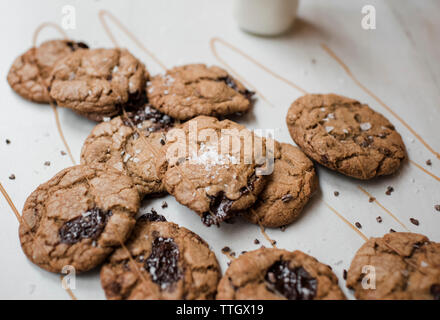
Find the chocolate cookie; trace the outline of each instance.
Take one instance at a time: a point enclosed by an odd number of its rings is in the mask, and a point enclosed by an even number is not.
[[[287,115],[287,125],[293,139],[306,154],[324,166],[349,176],[360,179],[369,179],[379,176],[392,174],[397,171],[406,156],[405,147],[400,135],[396,131],[393,125],[382,115],[374,111],[370,107],[355,100],[333,94],[310,94],[301,97],[292,103]]]
[[[201,115],[216,116],[224,116],[230,114],[246,112],[250,109],[253,92],[249,91],[237,80],[232,77],[224,70],[216,66],[207,67],[205,64],[192,64],[173,68],[167,71],[165,75],[158,75],[152,78],[151,82],[147,82],[147,94],[151,104],[160,111],[171,116],[176,119],[185,120]]]
[[[122,172],[126,175],[130,176],[137,187],[141,196],[154,193],[161,193],[165,191],[160,178],[158,177],[156,167],[156,161],[161,153],[166,141],[166,131],[174,125],[174,120],[168,116],[163,114],[149,106],[146,106],[135,112],[127,112],[122,116],[117,117],[108,122],[103,122],[97,125],[92,131],[84,143],[81,154],[81,163],[88,164],[97,162],[106,164]]]
[[[93,50],[83,50],[72,53],[57,63],[53,70],[50,81],[50,96],[60,106],[69,108],[82,115],[96,121],[101,121],[106,117],[111,117],[121,113],[122,109],[130,110],[146,103],[145,90],[145,84],[149,77],[144,65],[125,49],[95,49]]]
[[[50,103],[50,98],[47,88],[49,84],[49,79],[52,69],[56,63],[58,61],[77,49],[88,49],[87,45],[81,42],[76,42],[68,40],[51,40],[43,43],[38,47],[33,47],[17,58],[13,63],[9,71],[7,78],[9,84],[14,91],[24,98],[35,102],[44,103]]]
[[[297,148],[289,144],[274,142],[274,160],[273,173],[268,176],[268,181],[262,192],[259,194],[257,202],[246,212],[245,217],[253,223],[258,223],[266,227],[280,227],[292,223],[300,214],[303,208],[316,190],[318,186],[318,179],[312,162]]]
[[[22,215],[22,222],[19,228],[19,234],[22,248],[27,257],[34,263],[42,268],[52,272],[61,272],[63,268],[68,265],[73,266],[77,273],[89,270],[97,266],[118,246],[128,238],[135,224],[135,216],[139,208],[140,202],[138,193],[130,178],[125,176],[118,172],[104,167],[78,165],[63,170],[47,182],[39,186],[28,198],[25,203]]]
[[[242,126],[229,120],[220,121],[214,117],[199,116],[183,124],[182,128],[170,130],[167,136],[168,140],[166,146],[167,152],[159,162],[159,176],[163,176],[163,182],[167,191],[175,197],[177,201],[195,211],[206,225],[217,224],[232,217],[238,212],[249,208],[256,200],[258,195],[262,190],[266,182],[265,176],[261,175],[260,170],[265,164],[265,140],[257,137],[253,133]],[[252,152],[259,147],[261,147],[260,152]],[[235,145],[229,149],[231,144]]]
[[[329,266],[323,264],[314,258],[300,251],[293,252],[272,248],[263,248],[248,252],[233,260],[219,284],[218,289],[217,300],[267,300],[271,299],[306,300],[336,300],[345,299],[345,296],[339,287],[337,278]]]
[[[115,251],[101,269],[101,283],[107,298],[115,300],[144,299],[183,299],[187,300],[200,299],[211,299],[215,297],[217,285],[221,275],[219,266],[215,255],[209,248],[208,244],[197,235],[187,229],[170,222],[166,222],[162,216],[155,214],[140,217],[133,233],[125,246]]]
[[[347,275],[347,287],[353,289],[356,299],[431,299],[440,300],[440,243],[431,242],[427,237],[420,234],[395,232],[387,234],[381,238],[371,238],[360,248],[353,259]]]

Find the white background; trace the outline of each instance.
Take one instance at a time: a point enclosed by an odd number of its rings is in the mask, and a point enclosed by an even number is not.
[[[51,107],[27,102],[14,93],[7,84],[6,76],[13,59],[31,46],[33,32],[40,23],[47,21],[61,23],[63,5],[70,4],[76,8],[77,28],[67,32],[72,39],[83,40],[93,47],[111,47],[111,43],[98,19],[98,11],[105,8],[116,15],[167,66],[196,62],[218,64],[209,47],[210,37],[218,36],[234,44],[271,69],[310,92],[334,92],[361,100],[388,117],[402,135],[410,158],[435,174],[440,176],[440,162],[395,118],[353,82],[342,69],[319,45],[324,42],[343,59],[362,82],[412,126],[436,151],[440,151],[439,127],[440,119],[440,36],[439,1],[345,1],[309,0],[300,2],[299,19],[288,33],[274,38],[252,36],[239,30],[232,16],[233,0],[89,1],[14,1],[0,1],[1,44],[0,75],[0,181],[20,211],[29,193],[60,170],[72,164],[68,156],[61,156],[60,151],[65,149],[60,139]],[[412,231],[425,234],[435,241],[440,241],[440,212],[434,211],[434,204],[440,204],[439,182],[407,162],[396,176],[361,183],[318,166],[321,190],[307,207],[302,218],[287,228],[285,232],[270,229],[266,231],[282,248],[303,250],[333,267],[345,292],[352,298],[342,278],[342,269],[347,269],[354,254],[364,240],[324,204],[323,200],[336,209],[351,223],[360,222],[365,236],[381,236],[391,228],[401,232],[405,230],[382,209],[358,189],[359,184],[371,193]],[[0,195],[0,299],[70,299],[61,285],[59,276],[39,269],[27,260],[21,250],[17,234],[18,222],[4,198]],[[279,128],[276,134],[278,140],[292,143],[285,124],[285,115],[290,104],[300,93],[244,60],[238,55],[220,45],[219,54],[258,89],[274,106],[259,98],[252,112],[242,120],[249,128]],[[167,218],[200,234],[212,246],[225,272],[227,259],[221,252],[221,247],[228,246],[237,253],[258,248],[253,242],[256,237],[266,246],[270,246],[256,226],[245,222],[208,228],[202,225],[198,216],[175,202],[172,196],[167,196],[169,208],[160,209],[161,199],[145,202],[145,208],[154,207]],[[82,143],[95,124],[62,108],[60,115],[63,131],[78,163]],[[78,299],[103,299],[104,295],[99,283],[99,270],[78,277],[74,293]],[[111,24],[119,43],[128,48],[145,63],[152,74],[162,72],[161,68]],[[377,9],[377,29],[368,31],[361,29],[361,7],[372,3]],[[39,42],[59,35],[54,31],[46,28],[39,37]],[[389,184],[396,190],[390,197],[384,194]],[[420,220],[419,227],[409,223],[410,216]],[[432,159],[432,168],[425,165],[426,159]],[[382,224],[375,222],[379,214],[384,219]],[[14,181],[7,179],[12,172],[17,176]],[[340,192],[339,198],[332,195],[336,189]],[[52,162],[49,167],[43,165],[46,160]],[[6,146],[5,138],[13,142]]]

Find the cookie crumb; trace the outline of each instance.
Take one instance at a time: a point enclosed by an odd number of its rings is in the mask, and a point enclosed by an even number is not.
[[[340,193],[338,191],[334,191],[334,196],[337,197],[338,197]]]
[[[395,230],[391,228],[389,231],[391,233],[397,232]]]
[[[255,244],[257,245],[261,243],[260,242],[258,239],[255,239],[254,241],[254,245]]]
[[[312,64],[316,64],[316,62],[317,62],[315,58],[312,58],[311,61]]]
[[[410,222],[415,225],[418,226],[419,225],[419,221],[418,220],[414,218],[410,218]]]
[[[16,177],[15,174],[11,174],[9,177],[10,180],[15,180]]]
[[[376,217],[376,221],[379,223],[383,222],[382,221],[382,220],[381,216],[377,216],[379,217]]]
[[[377,199],[374,197],[369,197],[369,202],[371,203],[375,201]]]
[[[235,257],[236,255],[236,254],[233,250],[231,253],[230,251],[230,256]]]
[[[361,229],[362,227],[362,225],[358,222],[356,222],[355,225],[358,229]]]
[[[67,154],[64,150],[61,150],[60,153],[63,157],[64,156]]]
[[[343,269],[343,279],[346,280],[347,280],[347,270],[345,269]]]
[[[163,209],[168,207],[168,205],[166,201],[163,201],[161,205],[161,209],[162,207]]]
[[[276,240],[271,240],[271,245],[274,246],[278,243],[277,242]]]
[[[11,142],[9,139],[6,139],[5,141],[8,146]]]
[[[46,166],[50,166],[51,164],[51,162],[49,161],[45,161],[44,164]]]
[[[231,252],[231,248],[227,246],[226,246],[221,249],[222,253],[226,253]]]
[[[388,186],[386,191],[385,194],[389,196],[390,194],[391,196],[391,194],[394,190],[395,189],[391,186]]]
[[[434,207],[436,211],[440,211],[440,205],[438,204],[434,206]]]
[[[426,165],[431,166],[432,164],[432,162],[429,158],[426,162]]]

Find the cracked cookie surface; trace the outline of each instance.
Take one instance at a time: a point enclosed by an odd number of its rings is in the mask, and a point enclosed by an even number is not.
[[[329,168],[349,176],[360,179],[369,179],[379,176],[392,174],[397,171],[406,156],[404,143],[392,124],[382,115],[374,111],[370,107],[355,100],[333,94],[307,94],[293,102],[288,112],[286,120],[291,137],[306,154],[319,163]]]
[[[221,276],[220,268],[214,253],[209,248],[208,244],[196,234],[187,229],[170,222],[166,222],[162,216],[154,214],[139,218],[132,235],[125,245],[125,248],[120,248],[113,253],[101,269],[101,283],[106,295],[107,299],[117,300],[148,299],[182,299],[186,300],[205,299],[214,299],[218,282]]]
[[[244,127],[229,120],[220,121],[214,117],[199,116],[183,124],[181,128],[170,130],[167,136],[166,153],[158,163],[159,176],[163,176],[163,182],[167,191],[175,197],[177,201],[195,211],[206,225],[217,224],[234,216],[240,211],[247,209],[256,201],[258,195],[262,190],[266,182],[266,177],[259,171],[266,166],[265,145],[265,139],[260,138]]]
[[[302,151],[292,145],[275,141],[274,144],[274,165],[272,174],[268,176],[266,185],[261,193],[260,193],[256,202],[251,208],[246,211],[245,217],[252,222],[260,224],[266,227],[279,227],[287,225],[297,219],[304,207],[318,187],[318,179],[312,161],[308,159]]]
[[[333,300],[346,299],[338,284],[338,280],[331,268],[312,257],[300,251],[292,252],[274,248],[262,248],[257,250],[244,253],[232,262],[219,283],[217,297],[220,300],[282,300],[286,299],[293,300]]]
[[[122,242],[127,239],[135,224],[135,216],[139,208],[140,202],[138,193],[131,179],[114,170],[100,166],[93,166],[77,165],[63,170],[47,182],[39,186],[26,200],[19,229],[19,234],[22,248],[27,257],[34,263],[42,268],[52,272],[61,272],[64,266],[72,265],[77,273],[87,271],[97,266]]]
[[[106,117],[111,117],[121,113],[123,108],[132,109],[144,104],[146,100],[145,93],[145,84],[149,77],[144,65],[129,52],[125,49],[94,49],[92,50],[83,50],[72,53],[57,63],[52,72],[50,82],[50,96],[60,106],[69,108],[82,115],[94,121],[101,121]]]
[[[165,192],[161,179],[157,176],[156,161],[161,153],[166,141],[166,133],[170,128],[174,126],[174,120],[170,117],[148,106],[148,105],[133,112],[128,112],[107,122],[103,122],[95,126],[83,145],[81,155],[81,163],[85,164],[98,163],[104,163],[131,177],[141,196]]]
[[[353,259],[347,275],[347,287],[353,289],[356,299],[391,299],[396,300],[405,299],[440,300],[440,243],[431,242],[426,236],[420,234],[395,232],[387,234],[381,238],[371,238],[359,249]],[[373,266],[375,274],[375,289],[364,289],[361,280],[371,274]],[[364,266],[369,266],[369,270],[363,270]],[[372,284],[370,279],[368,284]]]
[[[41,103],[49,103],[50,99],[48,89],[50,76],[52,69],[57,62],[72,52],[81,49],[88,49],[87,45],[81,42],[76,42],[68,40],[50,40],[42,43],[39,47],[33,47],[17,58],[12,65],[7,76],[8,83],[14,91],[24,98],[31,101]]]
[[[164,113],[169,115],[176,119],[185,120],[201,115],[214,116],[225,116],[230,114],[247,112],[251,106],[251,98],[253,93],[245,88],[240,82],[232,77],[224,70],[216,66],[207,67],[205,64],[191,64],[172,68],[167,71],[165,75],[156,75],[147,85],[147,92],[148,98],[153,107]]]

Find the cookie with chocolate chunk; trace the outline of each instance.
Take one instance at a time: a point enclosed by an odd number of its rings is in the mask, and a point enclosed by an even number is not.
[[[395,232],[387,234],[381,238],[371,238],[358,250],[347,273],[347,287],[353,289],[356,299],[377,300],[389,299],[396,300],[422,299],[427,300],[440,300],[440,244],[429,240],[426,236],[414,233]]]
[[[333,94],[307,94],[293,102],[288,112],[286,121],[292,138],[304,153],[319,163],[331,169],[352,177],[365,180],[384,175],[389,175],[397,171],[406,156],[406,150],[401,137],[392,124],[381,114],[373,110],[367,105],[355,100]]]
[[[274,248],[263,248],[245,253],[232,261],[224,276],[219,283],[217,299],[222,300],[337,300],[346,299],[338,284],[338,279],[329,266],[325,265],[314,258],[300,251],[292,252]]]
[[[231,76],[223,69],[216,66],[209,67],[203,64],[191,64],[173,68],[167,71],[165,75],[158,75],[152,78],[151,82],[147,82],[147,92],[148,98],[153,107],[164,113],[169,115],[176,119],[185,120],[201,115],[214,116],[225,116],[230,114],[247,112],[250,109],[253,92],[246,89],[241,82]]]
[[[85,164],[98,163],[104,163],[131,177],[139,191],[141,196],[157,193],[161,193],[165,192],[161,179],[157,176],[156,161],[161,153],[166,141],[166,133],[175,123],[172,118],[147,105],[144,107],[132,112],[128,112],[107,122],[103,122],[95,126],[83,145],[81,155],[81,163]]]
[[[139,218],[134,231],[130,238],[123,247],[115,251],[101,269],[101,283],[106,295],[107,299],[117,300],[148,299],[182,299],[186,300],[205,299],[214,299],[218,282],[221,276],[220,268],[214,253],[209,248],[208,244],[196,234],[187,229],[170,222],[166,222],[162,216],[155,214],[150,214]]]
[[[145,84],[149,77],[144,65],[126,49],[106,49],[84,50],[73,52],[57,63],[52,72],[50,80],[50,97],[60,106],[69,108],[82,115],[94,121],[101,121],[106,117],[110,117],[120,114],[124,110],[134,109],[145,104],[146,100],[145,91]]]
[[[40,46],[31,48],[15,60],[12,65],[7,76],[7,81],[13,90],[25,99],[40,103],[49,103],[50,99],[48,89],[50,75],[55,64],[70,53],[79,49],[86,49],[89,47],[82,42],[77,42],[69,40],[52,40],[42,43]]]
[[[260,138],[244,127],[229,120],[220,121],[214,117],[199,116],[183,124],[181,128],[170,130],[167,135],[166,152],[158,163],[159,176],[163,178],[163,182],[167,191],[175,197],[177,201],[195,211],[206,225],[218,224],[235,216],[240,212],[250,207],[257,199],[258,194],[263,190],[266,180],[263,169],[266,169],[265,139]]]
[[[273,172],[268,176],[267,183],[262,192],[260,193],[256,202],[251,208],[246,211],[245,217],[252,222],[260,224],[266,227],[278,227],[287,225],[293,222],[301,214],[302,210],[317,189],[318,185],[318,179],[313,164],[301,150],[289,144],[274,141],[273,149],[274,155]]]
[[[115,170],[101,166],[92,166],[78,165],[63,170],[47,182],[39,186],[26,200],[19,229],[19,234],[22,248],[27,257],[34,263],[45,270],[60,273],[66,265],[74,266],[76,273],[87,271],[102,263],[111,252],[128,238],[135,224],[135,216],[139,208],[140,200],[136,188],[130,178]]]

